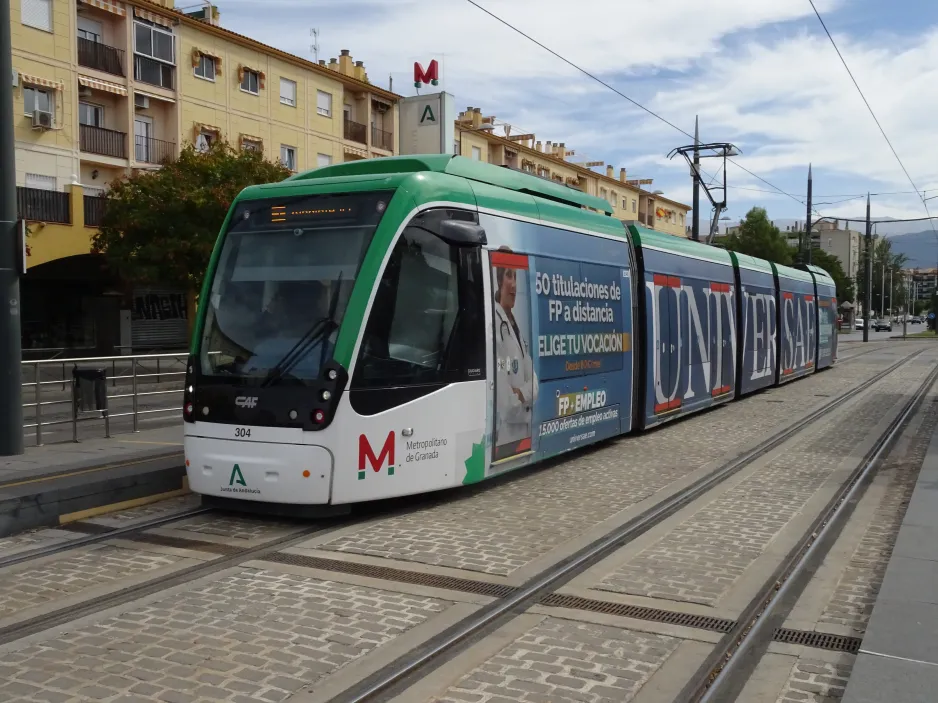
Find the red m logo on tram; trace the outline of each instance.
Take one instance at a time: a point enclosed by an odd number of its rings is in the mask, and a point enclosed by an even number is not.
[[[438,85],[439,81],[438,70],[438,61],[434,59],[430,61],[426,72],[418,61],[414,63],[414,81],[415,87],[419,87],[420,83],[427,84]]]
[[[360,435],[359,442],[358,479],[363,480],[366,474],[366,459],[375,473],[380,473],[382,467],[387,463],[389,476],[394,476],[395,458],[395,435],[393,430],[389,432],[378,456],[376,456],[368,439],[364,434]]]

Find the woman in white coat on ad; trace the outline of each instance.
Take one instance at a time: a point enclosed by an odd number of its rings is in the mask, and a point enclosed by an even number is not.
[[[520,441],[531,438],[533,411],[538,391],[538,382],[534,371],[530,348],[513,314],[517,290],[517,277],[520,269],[496,267],[495,312],[495,349],[497,380],[496,385],[495,446],[503,451],[496,454],[502,458],[531,449],[530,441],[524,449],[516,447]]]

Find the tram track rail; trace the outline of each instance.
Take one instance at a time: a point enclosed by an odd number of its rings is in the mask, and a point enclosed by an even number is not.
[[[45,557],[60,554],[75,549],[111,539],[129,536],[151,529],[164,526],[206,513],[214,512],[214,508],[201,507],[175,513],[117,528],[88,535],[63,542],[14,553],[4,557],[0,557],[0,569]]]
[[[777,640],[780,631],[812,575],[811,568],[819,565],[830,551],[869,485],[874,475],[938,379],[937,365],[884,431],[775,571],[763,584],[744,610],[731,631],[725,634],[677,699],[683,703],[719,703],[736,699],[772,641]]]
[[[476,612],[431,638],[421,646],[393,661],[331,699],[328,703],[373,703],[392,699],[470,646],[535,605],[547,605],[558,589],[617,550],[633,541],[759,459],[876,384],[923,353],[923,348],[905,356],[867,380],[839,395],[755,446],[744,451],[675,495],[668,497],[636,517],[533,577],[509,594],[499,597]],[[937,368],[913,397],[919,398],[934,380]],[[905,421],[910,416],[912,404],[899,414]],[[879,441],[877,458],[887,445]],[[735,622],[733,631],[738,630],[740,619]],[[892,422],[890,428],[902,426]],[[731,639],[728,634],[722,641]]]

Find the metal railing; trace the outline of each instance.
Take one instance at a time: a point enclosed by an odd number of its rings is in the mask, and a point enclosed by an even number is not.
[[[48,222],[70,224],[70,215],[69,194],[65,192],[23,187],[17,187],[17,210],[19,217],[32,221]]]
[[[118,158],[127,158],[126,139],[126,133],[90,125],[81,124],[79,133],[80,151]]]
[[[393,133],[379,128],[372,124],[372,146],[389,151],[393,151]]]
[[[162,164],[175,158],[176,154],[176,147],[175,143],[137,135],[135,138],[135,157],[136,161],[158,164]]]
[[[24,394],[31,388],[34,401],[23,403],[23,410],[35,409],[35,422],[23,424],[24,430],[34,429],[36,436],[35,446],[42,446],[42,432],[45,427],[68,424],[72,424],[72,441],[78,442],[78,423],[84,420],[97,418],[81,418],[74,401],[74,380],[66,377],[66,366],[89,365],[97,366],[110,365],[113,374],[107,379],[117,391],[117,381],[130,381],[130,392],[120,392],[106,396],[108,408],[111,400],[132,399],[132,408],[129,412],[111,413],[109,409],[101,410],[105,425],[105,437],[110,438],[110,421],[115,418],[133,417],[133,432],[139,432],[139,416],[174,412],[181,413],[180,407],[174,406],[163,408],[139,409],[139,399],[182,393],[188,352],[164,354],[152,354],[42,360],[21,362],[23,377],[33,379],[22,383]],[[166,377],[173,378],[182,377],[178,389],[141,391],[139,386],[148,382],[158,384]],[[71,405],[70,417],[63,419],[43,421],[43,410],[60,405]],[[47,391],[45,400],[43,390],[59,385],[62,390],[72,390],[68,398],[49,400]],[[49,378],[51,370],[57,371],[60,367],[62,371],[62,378]],[[166,370],[167,361],[173,367],[181,362],[182,370]],[[118,366],[122,367],[118,375]]]
[[[87,194],[83,196],[84,208],[84,225],[87,226],[97,227],[101,224],[103,217],[106,198],[100,195],[96,196]]]
[[[344,138],[353,141],[363,144],[367,144],[367,126],[349,119],[345,117],[344,122]]]
[[[77,41],[78,55],[78,61],[79,65],[96,69],[115,75],[124,76],[124,51],[98,42],[79,37]]]

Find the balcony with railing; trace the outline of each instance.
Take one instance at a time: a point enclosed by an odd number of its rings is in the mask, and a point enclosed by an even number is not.
[[[124,51],[98,42],[78,37],[78,62],[80,66],[96,69],[115,75],[124,76]]]
[[[171,90],[174,88],[174,80],[175,66],[138,54],[134,56],[134,79],[143,82]]]
[[[135,138],[135,157],[136,161],[154,164],[162,164],[175,158],[176,154],[176,143],[165,141],[149,137],[136,135]]]
[[[80,149],[84,152],[123,159],[127,158],[126,133],[94,126],[81,124],[80,129]]]
[[[105,199],[104,195],[89,195],[85,194],[83,197],[84,209],[84,225],[91,227],[100,227],[103,218]]]
[[[352,121],[346,117],[344,120],[344,138],[348,140],[357,142],[363,144],[367,144],[367,125]]]
[[[372,127],[372,145],[373,147],[389,151],[393,151],[394,141],[392,132],[386,131],[374,125]]]
[[[70,215],[69,194],[64,192],[24,187],[17,187],[17,209],[18,217],[31,221],[70,224]]]

